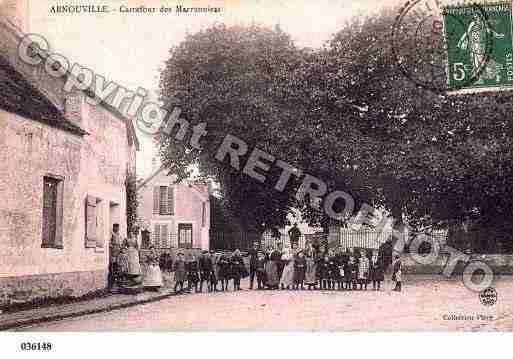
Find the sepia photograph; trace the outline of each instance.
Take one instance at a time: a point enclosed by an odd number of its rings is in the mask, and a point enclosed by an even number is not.
[[[0,299],[0,339],[17,339],[15,352],[55,352],[62,333],[76,333],[77,343],[85,333],[117,333],[120,344],[132,341],[122,333],[152,334],[148,340],[163,341],[162,333],[228,335],[227,340],[252,333],[296,334],[327,351],[323,355],[334,355],[329,345],[314,343],[312,335],[342,333],[376,335],[417,333],[424,336],[462,332],[511,332],[513,328],[513,29],[511,0],[210,0],[108,0],[102,1],[0,0]],[[399,336],[381,340],[389,346],[403,338]]]

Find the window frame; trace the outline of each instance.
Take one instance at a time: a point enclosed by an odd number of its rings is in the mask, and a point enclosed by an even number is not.
[[[47,173],[43,177],[42,205],[41,214],[42,218],[41,231],[41,248],[50,249],[64,249],[63,240],[63,205],[64,181],[65,177],[63,176]],[[45,217],[45,185],[48,180],[56,182],[55,218],[55,226],[53,239],[51,242],[47,240],[45,241],[44,235]]]
[[[190,249],[194,248],[194,224],[191,222],[178,222],[177,225],[177,242],[178,248],[183,249]],[[181,226],[188,227],[190,226],[191,235],[190,246],[188,246],[186,241],[185,243],[181,241],[181,235],[180,228]]]
[[[157,199],[155,197],[155,193],[153,198],[154,203],[153,214],[160,216],[175,216],[175,186],[167,184],[155,184],[154,188],[153,190],[157,189]],[[157,202],[158,210],[155,209],[155,199]]]
[[[150,244],[158,248],[170,248],[172,245],[171,241],[171,237],[172,223],[168,221],[164,220],[160,220],[156,221],[152,221],[151,226]],[[165,237],[162,236],[163,228],[165,228],[167,232],[165,233]],[[156,237],[158,233],[158,241]],[[170,246],[166,246],[166,244],[169,245]],[[158,231],[156,230],[158,227]]]

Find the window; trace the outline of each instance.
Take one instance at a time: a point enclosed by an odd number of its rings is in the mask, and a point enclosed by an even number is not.
[[[179,223],[178,226],[178,247],[181,248],[192,248],[193,242],[192,224]]]
[[[43,177],[43,201],[42,224],[42,248],[63,248],[62,235],[62,224],[63,218],[62,214],[63,208],[63,181],[59,178],[48,176]]]
[[[163,215],[174,215],[174,194],[173,187],[167,186],[154,186],[153,197],[154,200],[153,211],[154,214]]]
[[[168,224],[155,224],[154,226],[153,237],[153,245],[157,248],[169,248],[170,246],[169,239]]]

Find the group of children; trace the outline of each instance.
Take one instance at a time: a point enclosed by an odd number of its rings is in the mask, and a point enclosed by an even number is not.
[[[237,250],[231,253],[218,254],[204,250],[199,258],[192,254],[186,260],[183,253],[179,252],[173,265],[173,269],[175,273],[175,285],[174,289],[176,293],[192,292],[193,288],[195,293],[202,292],[204,283],[208,292],[213,292],[218,290],[218,285],[220,285],[220,291],[228,290],[229,281],[233,281],[233,287],[234,291],[241,290],[240,285],[240,280],[248,275],[241,253]],[[183,284],[187,281],[187,287]]]
[[[299,250],[294,255],[286,254],[279,255],[279,250],[271,250],[267,252],[256,251],[250,259],[250,288],[253,288],[253,271],[257,278],[257,289],[302,289],[306,287],[310,290],[314,289],[331,290],[357,290],[367,290],[368,284],[372,282],[372,290],[380,290],[382,281],[384,281],[384,262],[376,250],[371,254],[362,249],[356,256],[353,252],[321,253]],[[276,272],[271,268],[276,266]]]
[[[249,253],[249,274],[246,268],[241,252],[237,250],[220,254],[204,250],[200,256],[190,254],[186,260],[183,253],[179,252],[174,263],[169,255],[163,254],[160,261],[161,267],[164,271],[172,270],[175,274],[175,285],[174,289],[176,293],[191,292],[202,292],[205,284],[207,292],[222,291],[228,291],[229,283],[233,282],[233,291],[241,290],[240,283],[242,278],[250,277],[250,289],[253,289],[254,280],[257,280],[257,289],[297,289],[346,290],[367,290],[368,284],[372,283],[372,290],[381,290],[381,284],[384,280],[385,262],[382,256],[378,255],[378,251],[371,252],[366,250],[342,252],[332,252],[326,253],[310,250],[299,250],[294,253],[290,251],[283,252],[278,249],[262,251],[256,249]],[[400,281],[400,260],[393,265],[393,280],[399,282],[395,290],[401,290]]]

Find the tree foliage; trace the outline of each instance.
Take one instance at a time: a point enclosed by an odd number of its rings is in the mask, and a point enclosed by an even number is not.
[[[324,178],[331,173],[333,180],[344,181],[351,193],[369,203],[389,209],[395,219],[407,218],[409,224],[418,227],[459,223],[467,218],[473,219],[482,226],[501,227],[507,232],[511,222],[513,198],[509,193],[513,160],[511,137],[513,124],[508,115],[512,108],[510,94],[504,93],[475,94],[451,96],[430,91],[419,86],[398,70],[390,36],[395,12],[391,11],[375,17],[352,22],[334,36],[326,48],[313,54],[292,77],[289,95],[293,101],[308,99],[305,121],[318,121],[319,125],[311,130],[320,140],[322,151],[314,152],[316,157],[302,156],[307,164],[316,163],[315,173]],[[433,52],[429,61],[443,63],[442,53]],[[420,48],[410,44],[411,48],[402,48],[401,51],[416,55]],[[432,42],[441,41],[441,37],[432,32]],[[412,61],[410,71],[414,74],[419,72],[415,66]],[[323,167],[330,169],[326,174]]]
[[[326,224],[326,216],[308,202],[296,203],[294,195],[297,182],[281,193],[272,189],[278,174],[272,171],[264,185],[225,164],[220,164],[213,156],[224,136],[229,133],[243,139],[251,148],[256,146],[326,182],[331,190],[345,190],[355,198],[357,210],[362,203],[386,207],[398,221],[405,217],[412,226],[445,225],[471,218],[487,226],[502,227],[506,232],[513,218],[513,197],[510,193],[513,164],[512,140],[513,124],[509,117],[512,109],[511,95],[507,93],[474,94],[453,96],[432,92],[419,86],[398,70],[391,37],[396,11],[385,11],[378,16],[359,19],[348,23],[321,50],[296,49],[289,36],[278,28],[273,30],[260,27],[229,27],[219,25],[189,36],[177,47],[172,49],[161,79],[162,100],[170,107],[178,106],[191,123],[207,121],[206,147],[201,153],[168,137],[159,139],[161,156],[171,170],[185,176],[185,164],[198,163],[202,172],[213,177],[221,184],[226,204],[246,227],[283,224],[289,207],[297,205],[311,222]],[[418,54],[418,45],[401,44],[401,53]],[[435,52],[422,60],[443,63],[443,53]],[[414,74],[419,63],[413,57],[404,60]],[[441,35],[433,32],[427,42],[441,42]]]
[[[160,153],[164,163],[181,178],[187,177],[186,167],[193,163],[199,164],[200,173],[218,180],[225,204],[235,219],[239,219],[243,227],[248,229],[263,230],[262,226],[284,225],[290,206],[292,191],[277,192],[272,188],[275,181],[270,180],[262,184],[230,166],[228,162],[220,163],[214,157],[222,141],[228,133],[246,141],[249,147],[248,155],[255,146],[279,158],[287,158],[290,152],[294,157],[294,147],[289,147],[289,140],[296,141],[292,133],[286,133],[293,125],[289,120],[294,114],[283,111],[277,91],[284,87],[287,75],[298,62],[298,51],[289,37],[278,28],[273,30],[257,26],[248,27],[216,25],[201,32],[190,35],[178,46],[172,49],[161,78],[160,88],[163,102],[170,108],[179,107],[182,111],[182,116],[192,124],[206,122],[208,132],[201,142],[203,147],[201,151],[195,150],[188,142],[180,143],[170,137],[159,136]],[[277,179],[280,173],[270,172],[269,177]]]

